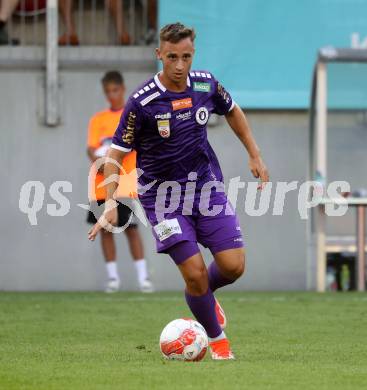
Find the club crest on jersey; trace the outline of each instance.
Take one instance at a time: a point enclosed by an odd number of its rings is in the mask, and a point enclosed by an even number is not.
[[[174,111],[186,108],[188,108],[192,107],[192,99],[190,98],[183,98],[185,99],[181,99],[170,102],[172,103],[172,107]]]
[[[160,136],[164,138],[168,138],[170,135],[170,124],[168,118],[166,121],[166,119],[164,120],[158,120],[157,123],[158,129]]]
[[[205,125],[208,121],[209,117],[209,113],[206,107],[200,107],[196,112],[195,118],[196,118],[197,123],[201,125]]]

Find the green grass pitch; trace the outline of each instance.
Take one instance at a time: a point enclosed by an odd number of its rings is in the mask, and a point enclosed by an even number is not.
[[[41,390],[66,389],[225,389],[367,389],[367,295],[354,293],[337,294],[295,293],[223,293],[218,294],[229,319],[227,334],[231,341],[237,360],[224,362],[211,361],[208,354],[200,364],[162,360],[158,346],[160,331],[170,320],[190,315],[181,293],[160,293],[149,295],[126,293],[107,295],[100,293],[0,293],[0,390],[23,389]]]

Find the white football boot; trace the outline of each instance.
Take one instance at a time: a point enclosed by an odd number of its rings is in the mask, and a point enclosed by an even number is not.
[[[140,286],[140,291],[143,293],[153,293],[155,291],[153,283],[148,279],[145,279]]]
[[[118,292],[118,291],[120,287],[120,281],[117,279],[109,279],[106,285],[105,289],[105,293],[113,293]]]

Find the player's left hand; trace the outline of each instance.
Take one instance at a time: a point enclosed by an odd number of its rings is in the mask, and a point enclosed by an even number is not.
[[[105,229],[110,225],[116,225],[117,221],[118,214],[117,211],[117,204],[115,200],[110,199],[105,202],[105,210],[94,226],[89,230],[88,235],[89,240],[94,241],[96,237],[101,229]]]
[[[263,161],[260,155],[257,157],[250,157],[249,160],[249,167],[252,173],[255,178],[260,178],[261,182],[257,188],[258,190],[262,190],[265,186],[269,180],[269,174],[264,162]]]

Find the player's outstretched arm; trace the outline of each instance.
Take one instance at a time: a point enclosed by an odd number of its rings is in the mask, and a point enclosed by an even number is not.
[[[225,115],[227,121],[230,126],[247,150],[249,155],[249,167],[252,173],[255,178],[260,178],[261,182],[258,188],[261,189],[264,187],[269,180],[269,176],[268,171],[262,159],[259,147],[257,145],[249,125],[243,112],[236,104],[231,111]]]
[[[107,160],[104,165],[104,174],[106,185],[105,184],[106,192],[105,211],[101,217],[88,233],[88,238],[93,241],[94,241],[98,233],[106,224],[106,222],[111,224],[115,224],[117,220],[117,207],[116,202],[114,199],[114,194],[118,186],[119,181],[114,179],[114,178],[120,174],[120,166],[124,157],[128,153],[112,148],[110,148],[107,154],[106,159]]]

